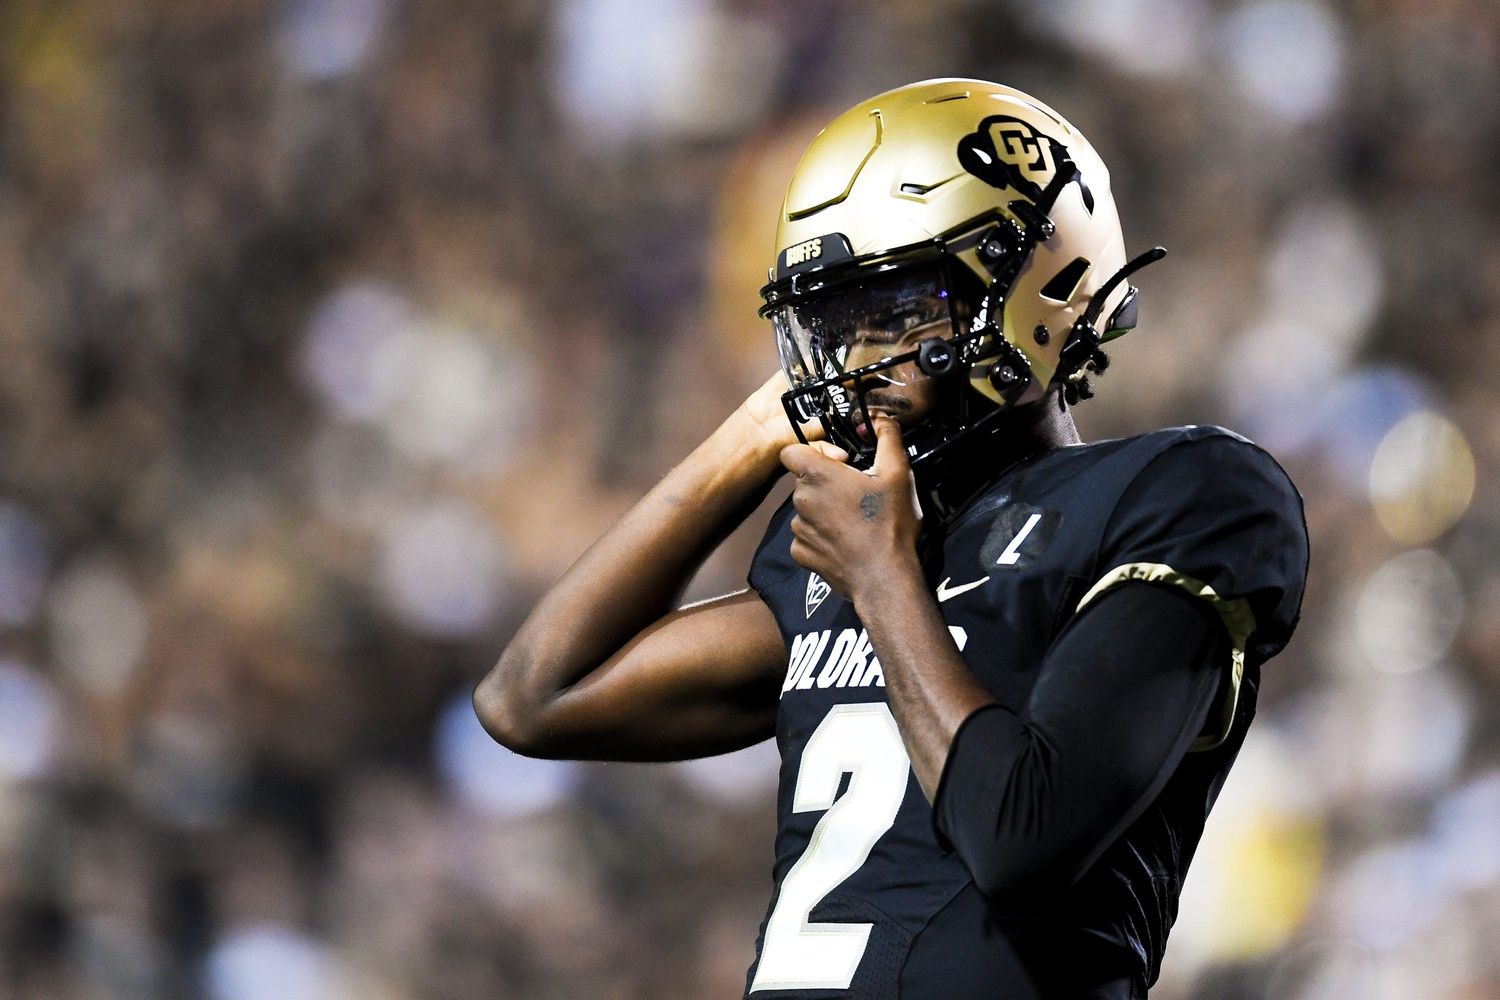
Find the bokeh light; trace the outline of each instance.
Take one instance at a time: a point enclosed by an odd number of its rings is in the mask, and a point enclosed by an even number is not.
[[[1444,867],[1444,881],[1455,891],[1474,891],[1494,886],[1500,879],[1500,839],[1493,834],[1500,828],[1500,770],[1492,770],[1471,779],[1447,794],[1435,810],[1432,831],[1433,846]]]
[[[493,530],[473,510],[453,500],[411,511],[391,522],[386,531],[381,559],[381,578],[386,599],[403,620],[422,631],[441,636],[463,636],[488,626],[504,598],[505,572],[503,552]]]
[[[577,781],[578,765],[572,762],[527,759],[497,745],[478,723],[468,694],[454,698],[445,708],[436,727],[433,749],[439,772],[447,785],[463,803],[493,817],[516,817],[553,807],[567,798]]]
[[[18,781],[41,778],[45,775],[53,759],[62,730],[61,706],[57,695],[47,681],[20,663],[7,659],[0,659],[0,778]]]
[[[292,928],[268,924],[259,924],[236,929],[214,944],[205,963],[207,995],[214,1000],[328,1000],[335,979],[334,962],[326,946],[304,932]]]
[[[46,534],[42,525],[22,508],[14,504],[0,503],[0,624],[17,626],[28,622],[36,612],[44,595],[50,568],[50,552]]]
[[[1369,477],[1370,498],[1381,524],[1396,542],[1410,546],[1424,545],[1441,536],[1458,522],[1468,509],[1474,495],[1476,471],[1473,453],[1462,431],[1448,419],[1431,412],[1421,411],[1404,416],[1382,439],[1371,462]]]
[[[775,788],[781,762],[780,755],[773,741],[764,741],[752,747],[726,754],[682,762],[678,769],[686,781],[702,794],[732,805],[761,800]]]
[[[1448,560],[1432,550],[1417,550],[1396,555],[1371,574],[1358,595],[1355,630],[1369,666],[1381,672],[1404,673],[1420,670],[1442,660],[1454,641],[1466,610],[1462,585]]]
[[[1275,120],[1288,124],[1299,124],[1329,113],[1339,97],[1344,57],[1343,29],[1330,8],[1311,0],[1266,0],[1240,6],[1228,15],[1222,29],[1222,46],[1241,92]]]
[[[129,678],[143,651],[147,628],[145,609],[132,586],[113,564],[99,559],[68,566],[58,581],[49,601],[50,621],[56,661],[81,684],[102,694],[117,691]]]
[[[1212,21],[1209,5],[1199,0],[1062,0],[1052,3],[1025,6],[1026,14],[1040,21],[1045,27],[1135,73],[1146,77],[1180,76],[1201,66]]]
[[[372,53],[377,46],[388,16],[389,0],[296,0],[286,5],[281,29],[284,54],[290,67],[298,76],[316,81],[337,77],[357,69]]]
[[[696,139],[721,136],[751,125],[766,110],[784,50],[780,38],[758,19],[737,16],[730,7],[705,0],[568,0],[560,6],[559,49],[555,80],[564,107],[581,135],[584,150],[634,144],[663,135],[675,134]],[[651,60],[637,57],[643,47],[656,55]],[[633,40],[632,47],[619,44],[627,36]]]
[[[356,282],[336,289],[315,307],[308,325],[303,355],[304,371],[335,414],[346,419],[375,419],[394,402],[399,392],[406,355],[405,344],[417,336],[411,329],[419,322],[414,309],[393,287],[371,282]]]

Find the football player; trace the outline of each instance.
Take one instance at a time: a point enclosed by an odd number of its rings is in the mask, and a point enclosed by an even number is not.
[[[723,753],[775,735],[782,756],[773,891],[745,988],[750,998],[1139,998],[1154,983],[1185,875],[1210,809],[1253,717],[1260,666],[1287,643],[1299,615],[1308,551],[1300,496],[1276,461],[1241,436],[1197,425],[1084,445],[1069,413],[1107,362],[1100,345],[1133,327],[1138,304],[1128,277],[1162,251],[1127,260],[1107,169],[1081,133],[1046,105],[1007,86],[950,78],[883,93],[838,117],[812,142],[788,188],[762,311],[772,322],[783,368],[591,548],[538,605],[475,694],[480,720],[506,746],[537,756],[664,760]],[[783,468],[796,478],[793,496],[774,516],[749,572],[750,589],[684,608],[673,605],[703,558],[765,495]]]

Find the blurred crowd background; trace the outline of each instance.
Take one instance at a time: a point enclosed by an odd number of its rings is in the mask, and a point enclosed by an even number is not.
[[[842,108],[888,87],[935,75],[993,78],[1038,94],[1082,127],[1110,164],[1131,250],[1163,242],[1173,255],[1143,275],[1144,318],[1077,417],[1087,438],[1121,436],[1172,423],[1222,423],[1253,437],[1284,461],[1306,496],[1314,560],[1301,631],[1265,674],[1260,717],[1206,833],[1154,998],[1472,1000],[1500,997],[1500,204],[1500,9],[1487,0],[954,0],[854,3],[835,0],[6,0],[0,15],[0,991],[5,1000],[434,1000],[737,997],[769,891],[775,752],[768,746],[705,762],[653,767],[529,762],[493,745],[474,722],[468,694],[531,604],[583,548],[772,370],[776,352],[756,309],[782,190],[806,141]],[[739,587],[768,508],[703,569],[692,598]]]

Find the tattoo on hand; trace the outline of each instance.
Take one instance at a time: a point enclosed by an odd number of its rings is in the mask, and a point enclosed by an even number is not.
[[[883,493],[871,492],[861,497],[859,504],[866,522],[874,521],[881,514],[885,498]]]

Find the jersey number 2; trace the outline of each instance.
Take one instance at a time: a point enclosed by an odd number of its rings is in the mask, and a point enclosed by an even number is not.
[[[827,810],[813,830],[807,849],[783,879],[778,900],[767,924],[752,991],[784,989],[847,989],[864,954],[873,925],[868,923],[816,923],[809,921],[810,910],[863,864],[878,839],[893,825],[907,788],[910,762],[889,707],[883,703],[836,705],[818,726],[804,748],[791,810],[796,813]],[[834,801],[845,772],[851,774],[848,790]]]

